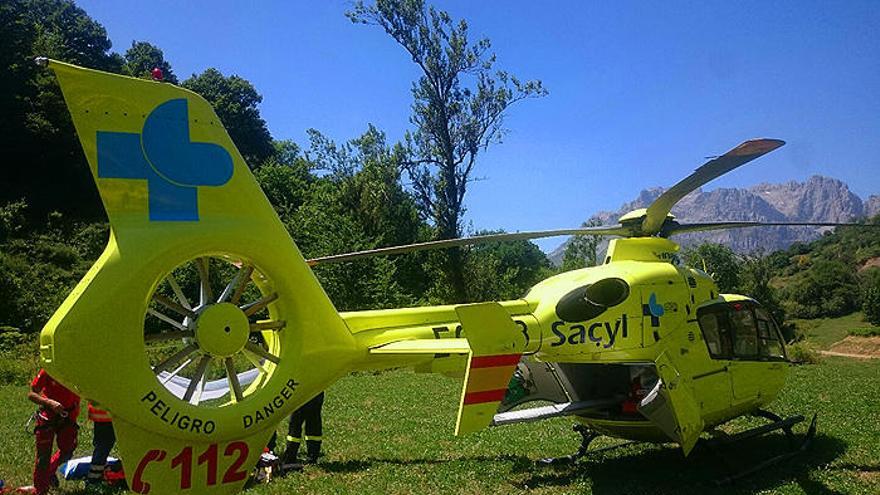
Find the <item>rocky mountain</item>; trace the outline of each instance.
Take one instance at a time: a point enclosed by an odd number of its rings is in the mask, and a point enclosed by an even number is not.
[[[706,192],[699,188],[681,200],[671,212],[682,222],[704,222],[737,220],[779,222],[845,222],[862,217],[880,214],[880,195],[873,195],[864,201],[849,190],[848,186],[840,180],[821,176],[814,176],[803,182],[792,181],[780,184],[761,183],[747,189],[733,188],[721,188]],[[795,241],[809,241],[821,236],[822,229],[798,227],[764,227],[719,231],[675,236],[676,241],[685,246],[708,241],[726,244],[739,254],[760,251],[768,252],[786,248]],[[636,199],[621,206],[620,210],[599,212],[592,216],[603,224],[614,224],[622,214],[634,209],[646,207],[663,192],[664,188],[652,188],[642,191]],[[567,242],[549,254],[552,262],[560,264]]]
[[[880,214],[880,195],[870,195],[864,204],[865,216],[870,217]]]

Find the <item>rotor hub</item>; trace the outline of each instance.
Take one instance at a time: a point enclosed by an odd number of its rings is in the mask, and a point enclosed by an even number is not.
[[[196,322],[195,336],[200,348],[205,352],[215,357],[229,357],[239,352],[244,348],[249,336],[249,321],[244,312],[234,304],[226,302],[212,305],[203,310]]]

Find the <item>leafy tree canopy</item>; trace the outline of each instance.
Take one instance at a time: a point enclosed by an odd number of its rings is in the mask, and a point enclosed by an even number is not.
[[[178,80],[171,67],[170,63],[165,60],[162,50],[148,42],[144,41],[133,41],[131,46],[124,54],[124,62],[121,68],[122,73],[130,76],[144,78],[148,79],[152,78],[151,71],[155,68],[161,69],[165,81],[174,84],[178,84]]]
[[[231,138],[249,166],[254,169],[258,167],[275,153],[272,139],[266,123],[260,115],[258,107],[263,98],[249,81],[236,75],[225,76],[216,68],[209,68],[200,74],[191,76],[180,85],[200,94],[211,104],[229,133]]]
[[[379,0],[373,5],[358,1],[347,15],[352,22],[379,26],[405,49],[422,74],[412,87],[413,100],[411,122],[416,128],[406,136],[407,159],[401,163],[409,175],[422,214],[434,222],[439,239],[460,237],[465,194],[479,153],[502,138],[505,111],[514,103],[526,98],[543,96],[547,93],[540,81],[522,81],[506,72],[493,69],[495,58],[488,38],[472,39],[465,20],[454,21],[448,13],[427,5],[421,0]],[[464,281],[464,261],[461,249],[447,250],[446,271],[453,288],[454,298],[460,301],[468,298]]]
[[[531,287],[551,274],[551,264],[545,254],[532,242],[523,240],[506,242],[479,244],[471,247],[467,260],[468,292],[473,301],[500,300],[523,297]],[[493,231],[479,231],[475,235],[503,234],[503,229]]]
[[[704,269],[712,276],[722,293],[736,292],[741,284],[741,265],[736,254],[728,246],[712,243],[705,243],[692,247],[686,248],[683,253],[686,264],[696,268]]]
[[[590,235],[573,236],[567,245],[563,254],[562,270],[567,271],[599,265],[598,254],[598,248],[602,240],[602,236]],[[596,226],[601,225],[601,221],[596,218],[592,218],[587,222],[583,223],[582,227]]]
[[[0,79],[0,144],[4,151],[4,161],[10,165],[4,168],[4,187],[0,188],[0,205],[24,198],[29,203],[28,214],[35,219],[42,219],[50,212],[56,210],[87,218],[100,218],[103,212],[70,118],[54,76],[32,63],[35,57],[44,56],[102,70],[118,72],[123,60],[119,55],[110,52],[111,43],[104,28],[70,0],[9,0],[0,3],[0,61],[4,68],[4,77]]]

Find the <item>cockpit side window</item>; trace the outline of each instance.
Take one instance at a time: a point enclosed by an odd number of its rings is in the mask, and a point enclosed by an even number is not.
[[[730,326],[723,307],[718,306],[702,309],[698,313],[698,322],[709,351],[710,356],[715,359],[728,359],[732,356],[731,333]]]

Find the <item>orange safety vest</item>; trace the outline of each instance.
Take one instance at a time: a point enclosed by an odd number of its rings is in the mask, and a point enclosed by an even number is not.
[[[88,407],[88,416],[90,421],[97,422],[111,422],[112,418],[108,412],[95,406],[92,402],[89,402]]]

